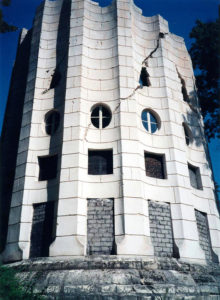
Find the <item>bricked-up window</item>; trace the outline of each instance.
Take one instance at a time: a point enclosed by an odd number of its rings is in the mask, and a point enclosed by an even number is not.
[[[199,168],[194,166],[190,164],[188,164],[189,175],[190,179],[190,183],[193,188],[198,189],[202,189],[202,185],[200,172]]]
[[[113,174],[113,150],[111,149],[109,150],[89,150],[88,153],[88,174],[95,175],[100,175]]]
[[[146,152],[145,153],[145,162],[146,174],[147,176],[161,179],[165,179],[164,160],[165,160],[164,155],[158,154],[154,154]]]
[[[59,126],[60,122],[60,115],[58,111],[52,110],[53,111],[49,111],[45,116],[45,130],[48,135],[50,135],[54,134],[57,130]]]
[[[158,128],[159,130],[159,123],[155,114],[150,111],[146,109],[142,111],[141,119],[142,117],[142,123],[144,127],[148,132],[153,133],[157,131]]]
[[[30,253],[30,257],[44,257],[49,256],[49,247],[53,240],[53,228],[54,214],[54,210],[55,206],[53,201],[45,203],[34,204],[34,209],[32,225],[31,238]]]
[[[92,110],[91,117],[91,121],[93,125],[97,128],[102,129],[106,127],[110,124],[112,116],[110,109],[103,105],[98,105]]]
[[[219,263],[218,256],[213,252],[211,240],[210,235],[209,227],[208,223],[207,214],[199,211],[197,210],[195,210],[196,221],[199,235],[199,242],[201,246],[201,247],[205,253],[206,260],[210,262],[212,261],[218,263]]]
[[[39,174],[39,181],[49,180],[52,179],[56,178],[57,174],[57,165],[58,155],[47,155],[49,156],[44,156],[38,157],[40,171]]]
[[[149,212],[150,228],[151,238],[154,248],[155,255],[161,257],[178,257],[178,250],[174,242],[173,235],[172,222],[171,217],[170,204],[161,202],[148,201]]]
[[[114,199],[88,199],[87,223],[87,255],[110,255],[115,254],[115,249],[114,226]]]

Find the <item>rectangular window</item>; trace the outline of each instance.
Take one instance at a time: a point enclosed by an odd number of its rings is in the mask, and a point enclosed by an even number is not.
[[[56,178],[57,174],[57,165],[58,155],[50,155],[46,156],[38,157],[40,171],[39,174],[39,181],[49,180],[52,179]]]
[[[165,179],[164,160],[164,155],[158,154],[154,154],[146,152],[145,153],[145,162],[146,174],[147,176],[161,179]]]
[[[202,184],[201,179],[200,172],[199,168],[194,166],[190,164],[188,164],[189,175],[190,179],[190,183],[193,188],[198,189],[202,189]]]
[[[95,175],[100,175],[113,174],[113,150],[111,149],[109,150],[89,150],[88,153],[88,174]]]

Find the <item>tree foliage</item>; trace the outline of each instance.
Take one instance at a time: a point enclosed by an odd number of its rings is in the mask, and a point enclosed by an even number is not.
[[[16,271],[11,268],[9,268],[5,266],[0,266],[0,299],[9,300],[40,300],[45,299],[41,296],[33,293],[29,286],[26,286],[20,282],[16,276]]]
[[[13,31],[16,31],[17,29],[17,27],[9,24],[4,20],[3,12],[2,11],[2,7],[5,6],[9,6],[11,4],[11,0],[0,0],[0,33],[5,33]]]
[[[197,21],[190,34],[190,38],[193,38],[194,40],[189,51],[191,56],[194,68],[196,72],[196,80],[198,91],[198,95],[200,102],[202,112],[204,119],[205,126],[205,130],[208,140],[212,139],[210,138],[220,137],[219,103],[220,69],[220,17],[214,22],[210,22],[204,23],[198,20]]]

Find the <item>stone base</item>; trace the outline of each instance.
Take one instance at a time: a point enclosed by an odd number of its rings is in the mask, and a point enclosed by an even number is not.
[[[206,266],[185,263],[181,263],[175,259],[163,258],[149,259],[138,257],[126,258],[115,256],[88,256],[90,257],[67,258],[59,259],[51,258],[33,259],[7,265],[17,271],[17,275],[25,284],[32,285],[34,293],[45,295],[45,299],[64,299],[90,300],[109,299],[113,300],[123,299],[125,300],[130,299],[134,300],[149,299],[220,299],[220,266],[214,264]]]

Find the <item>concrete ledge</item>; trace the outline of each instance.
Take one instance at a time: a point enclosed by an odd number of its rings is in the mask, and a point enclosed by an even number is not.
[[[76,258],[66,257],[62,259],[50,258],[42,258],[22,261],[17,263],[8,264],[8,267],[15,269],[19,278],[26,284],[33,287],[34,292],[44,295],[46,299],[87,299],[91,300],[100,299],[155,299],[156,295],[160,299],[220,299],[220,269],[219,265],[214,264],[206,266],[186,263],[180,263],[178,260],[170,258],[162,258],[150,259],[139,257],[134,257],[130,258],[114,256],[90,256]]]

